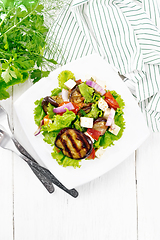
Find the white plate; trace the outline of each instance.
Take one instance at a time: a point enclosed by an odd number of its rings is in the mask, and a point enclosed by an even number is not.
[[[81,185],[98,177],[107,172],[119,164],[131,154],[135,150],[136,150],[149,135],[149,131],[143,116],[136,102],[128,89],[116,72],[112,69],[110,65],[99,56],[94,54],[70,63],[50,73],[49,77],[45,78],[41,80],[26,91],[14,104],[15,109],[21,125],[31,144],[45,165],[61,182],[69,188],[72,188]],[[116,91],[121,95],[125,102],[124,116],[126,124],[126,128],[121,139],[115,142],[115,145],[107,148],[105,153],[101,159],[89,160],[81,160],[81,168],[74,169],[73,167],[67,167],[65,168],[59,165],[51,156],[52,147],[44,142],[42,135],[34,136],[34,133],[37,128],[34,122],[34,118],[33,111],[35,107],[34,103],[36,100],[51,94],[51,90],[58,86],[57,75],[63,70],[71,70],[75,75],[76,79],[84,79],[86,74],[91,74],[104,81],[106,81],[107,89]]]

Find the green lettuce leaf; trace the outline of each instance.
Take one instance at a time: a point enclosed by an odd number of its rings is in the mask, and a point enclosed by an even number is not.
[[[85,98],[84,102],[87,103],[92,102],[93,98],[92,100],[92,94],[93,96],[94,89],[90,87],[85,83],[80,83],[82,84],[78,85],[81,95]]]
[[[95,119],[102,116],[102,109],[101,111],[98,107],[98,103],[94,103],[96,104],[92,104],[92,106],[91,110],[88,114],[87,113],[85,117],[95,118]]]
[[[66,110],[66,111],[62,116],[57,114],[57,116],[56,114],[53,118],[53,123],[50,124],[45,126],[42,126],[42,130],[46,131],[47,130],[48,132],[60,130],[66,127],[69,127],[74,119],[76,118],[76,116],[72,111]]]
[[[51,96],[56,96],[62,91],[61,88],[55,88],[55,89],[51,91]]]
[[[109,146],[114,145],[113,142],[112,136],[114,136],[113,134],[107,131],[106,132],[103,136],[100,136],[97,142],[96,140],[94,143],[94,148],[97,149],[100,147],[107,148]]]
[[[35,105],[38,107],[35,107],[34,112],[34,118],[36,125],[40,126],[40,123],[41,121],[44,117],[46,115],[42,107],[42,103],[43,99],[42,97],[40,100],[35,101]]]
[[[84,132],[86,129],[87,128],[81,127],[80,122],[80,118],[77,114],[76,116],[76,120],[72,123],[72,128],[77,128],[75,129],[82,131],[80,132]]]
[[[94,102],[94,103],[98,101],[101,97],[103,98],[99,93],[95,92],[94,91],[92,98],[92,102]]]
[[[44,141],[52,146],[54,146],[55,140],[59,132],[60,131],[55,131],[49,132],[47,131],[43,131],[42,134],[44,137],[43,139]],[[45,130],[45,129],[46,128],[42,129]]]
[[[58,75],[58,79],[59,87],[61,88],[68,89],[65,85],[64,83],[70,79],[75,79],[75,78],[74,74],[70,71],[69,70],[65,70],[63,71]]]
[[[53,151],[51,154],[53,158],[57,160],[58,164],[63,166],[64,167],[71,166],[75,168],[77,167],[80,168],[81,166],[80,164],[81,160],[75,160],[68,157],[64,155],[61,151],[59,152],[58,153],[56,149],[54,146]]]
[[[114,141],[115,141],[119,140],[122,136],[123,132],[125,128],[125,124],[123,116],[119,116],[117,121],[116,116],[115,119],[115,124],[119,126],[121,128],[117,136],[108,131],[106,131],[104,135],[99,137],[98,141],[95,141],[94,144],[94,148],[97,149],[100,147],[103,147],[104,149],[110,146],[114,145]]]
[[[124,101],[123,100],[120,95],[115,92],[116,91],[111,91],[112,94],[119,104],[120,108],[119,107],[116,111],[114,120],[116,125],[118,125],[120,128],[120,130],[117,136],[108,131],[106,131],[104,135],[99,137],[98,141],[95,141],[94,144],[94,148],[97,149],[100,147],[106,148],[110,146],[114,145],[114,141],[116,141],[120,139],[122,137],[124,129],[125,129],[125,123],[123,115],[124,114],[123,109],[125,105]]]
[[[55,114],[53,111],[53,110],[55,107],[49,103],[47,108],[47,112],[49,116],[50,119],[52,120],[54,118]]]

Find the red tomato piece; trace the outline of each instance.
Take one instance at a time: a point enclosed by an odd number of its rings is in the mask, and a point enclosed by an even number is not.
[[[95,157],[95,150],[94,147],[91,153],[87,158],[88,159],[94,159]]]
[[[105,93],[105,99],[104,99],[107,103],[109,106],[110,107],[114,109],[115,111],[118,107],[119,109],[119,104],[118,103],[111,93],[109,91]]]
[[[49,115],[47,115],[43,118],[43,122],[45,126],[46,125],[50,123],[50,120]]]
[[[98,139],[101,134],[101,132],[92,128],[88,128],[87,131],[87,132],[93,139],[98,140]]]
[[[79,112],[80,107],[78,106],[79,105],[73,102],[71,102],[74,107],[73,111],[72,109],[71,111],[76,114],[77,114],[78,110]],[[67,101],[65,101],[61,103],[60,102],[59,107],[64,105],[65,104],[70,103]],[[63,115],[63,113],[59,113],[59,115]]]
[[[76,81],[77,85],[78,84],[82,83],[81,79],[77,80]]]
[[[77,114],[77,112],[78,112],[80,108],[76,103],[72,102],[71,102],[74,107],[74,109],[70,111],[74,112],[73,113]]]
[[[65,104],[69,103],[69,101],[65,101],[61,103],[60,102],[59,107],[64,105]]]

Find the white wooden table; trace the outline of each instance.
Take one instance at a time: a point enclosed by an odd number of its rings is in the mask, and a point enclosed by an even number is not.
[[[75,188],[79,191],[79,196],[76,200],[55,186],[56,190],[53,194],[49,194],[44,187],[35,176],[25,162],[15,155],[0,148],[0,240],[100,240],[160,240],[160,133],[153,133],[141,146],[139,149],[118,166],[109,172],[95,180],[82,186]],[[16,86],[12,91],[12,97],[5,101],[0,101],[9,113],[15,133],[16,137],[33,156],[36,157],[35,152],[23,133],[15,114],[13,107],[13,102],[30,86],[29,82],[22,85]]]

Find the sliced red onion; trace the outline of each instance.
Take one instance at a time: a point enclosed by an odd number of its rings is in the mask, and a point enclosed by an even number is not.
[[[35,131],[34,135],[36,136],[41,133],[40,132],[42,125],[44,125],[44,120],[45,119],[41,120],[40,125],[36,131]]]
[[[62,97],[63,101],[68,101],[69,91],[65,90],[67,89],[62,89]]]
[[[37,127],[39,128],[35,131],[34,136],[36,136],[40,134],[40,127]]]
[[[106,92],[100,85],[95,82],[91,80],[87,80],[86,83],[87,85],[93,88],[103,96]]]
[[[70,102],[68,103],[63,105],[59,107],[53,109],[53,112],[56,113],[62,113],[66,112],[66,108],[69,110],[73,110],[74,108],[73,104]]]
[[[106,123],[106,126],[111,126],[114,120],[115,112],[115,111],[112,107]]]

